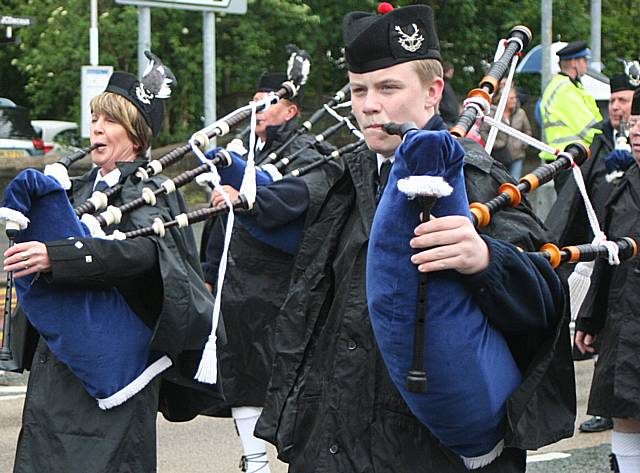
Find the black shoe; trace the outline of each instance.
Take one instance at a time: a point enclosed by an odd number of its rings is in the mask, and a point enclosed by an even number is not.
[[[617,461],[616,455],[612,453],[609,455],[610,465],[611,471],[615,473],[620,473],[619,467]]]
[[[613,428],[613,421],[609,418],[597,416],[593,416],[592,418],[584,422],[579,426],[579,430],[584,433],[591,433],[602,432]]]
[[[254,471],[260,470],[268,466],[268,460],[266,451],[259,453],[255,453],[247,455],[242,455],[240,462],[239,467],[242,472],[247,472],[249,468],[249,463],[256,463],[262,465]]]

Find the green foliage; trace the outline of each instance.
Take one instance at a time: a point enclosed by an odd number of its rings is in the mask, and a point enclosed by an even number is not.
[[[342,57],[341,25],[344,14],[352,10],[373,11],[379,2],[375,0],[249,0],[247,15],[216,14],[216,45],[217,107],[219,116],[247,102],[261,73],[267,71],[284,71],[287,56],[284,45],[294,43],[310,52],[312,59],[312,74],[305,90],[305,108],[311,112],[348,81]],[[27,15],[38,18],[35,26],[17,30],[22,42],[19,46],[11,45],[0,46],[0,94],[30,107],[34,117],[79,121],[80,115],[80,67],[89,62],[89,2],[85,0],[4,0],[0,14]],[[454,86],[461,96],[474,87],[491,61],[498,41],[516,24],[528,25],[534,33],[533,45],[539,44],[540,0],[440,0],[416,1],[398,0],[396,6],[427,2],[434,9],[443,58],[456,66]],[[153,8],[152,13],[152,48],[176,74],[178,85],[168,105],[165,124],[160,143],[181,141],[193,131],[203,127],[202,16],[200,12]],[[117,4],[111,0],[99,0],[100,63],[121,70],[137,72],[137,8]],[[636,0],[608,0],[603,2],[602,21],[602,54],[606,73],[620,72],[623,68],[617,58],[636,59],[638,54],[640,14]],[[553,39],[569,41],[580,38],[588,39],[590,32],[590,0],[566,0],[553,3]],[[520,78],[519,82],[535,90],[539,79],[534,75]]]

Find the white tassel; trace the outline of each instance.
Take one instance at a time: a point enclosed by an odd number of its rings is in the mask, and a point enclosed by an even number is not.
[[[504,440],[500,440],[493,449],[489,452],[483,455],[476,457],[467,457],[461,456],[466,468],[470,470],[477,469],[481,468],[491,463],[500,456],[503,451],[504,447]]]
[[[202,383],[213,384],[217,382],[217,369],[216,336],[213,332],[208,338],[208,340],[204,348],[203,353],[195,378]]]
[[[396,187],[410,199],[420,196],[431,196],[439,198],[447,196],[451,194],[454,189],[440,176],[409,176],[409,177],[398,180]]]
[[[27,228],[30,221],[25,215],[18,211],[7,207],[2,207],[0,210],[0,222],[4,222],[7,224],[13,222],[18,225],[20,230],[23,230]]]
[[[71,188],[71,182],[69,177],[67,168],[63,165],[59,163],[53,163],[45,166],[44,171],[45,175],[56,179],[63,189],[68,190]]]
[[[578,314],[590,287],[591,277],[594,267],[594,261],[588,262],[581,262],[577,264],[568,279],[570,296],[571,320],[576,321]]]

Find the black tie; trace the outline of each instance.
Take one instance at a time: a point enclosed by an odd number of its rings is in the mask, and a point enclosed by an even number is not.
[[[390,159],[386,159],[382,164],[379,172],[378,187],[376,195],[376,202],[380,202],[379,201],[386,186],[390,172],[392,167],[392,163]]]
[[[94,188],[94,192],[103,192],[110,187],[104,180],[101,180],[97,182]]]

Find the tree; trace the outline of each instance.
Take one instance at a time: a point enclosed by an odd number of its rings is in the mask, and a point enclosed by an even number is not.
[[[375,0],[248,0],[247,15],[216,15],[218,114],[227,113],[250,99],[258,77],[263,71],[284,71],[286,59],[285,44],[294,43],[310,52],[312,57],[312,73],[305,90],[305,109],[311,112],[347,82],[347,76],[342,54],[341,22],[345,13],[355,10],[374,11],[379,2]],[[37,25],[17,30],[22,44],[0,46],[0,85],[2,94],[30,107],[33,117],[80,120],[80,67],[89,62],[89,2],[85,0],[4,0],[1,14],[36,16]],[[531,46],[539,44],[540,0],[484,0],[440,0],[416,1],[398,0],[396,6],[427,2],[432,7],[436,18],[443,58],[456,66],[454,85],[461,95],[475,86],[492,60],[497,43],[516,24],[528,25],[535,33]],[[152,12],[152,49],[174,72],[179,82],[172,99],[168,101],[165,125],[159,144],[181,141],[203,125],[202,40],[202,17],[199,12],[154,8]],[[137,72],[137,11],[135,7],[119,5],[110,0],[99,0],[100,63],[118,70]],[[638,53],[640,12],[636,0],[608,0],[602,13],[602,52],[606,73],[620,72],[623,68],[617,58],[635,59]],[[567,0],[554,3],[554,40],[571,40],[590,37],[589,0]],[[520,84],[536,80],[520,78]]]

